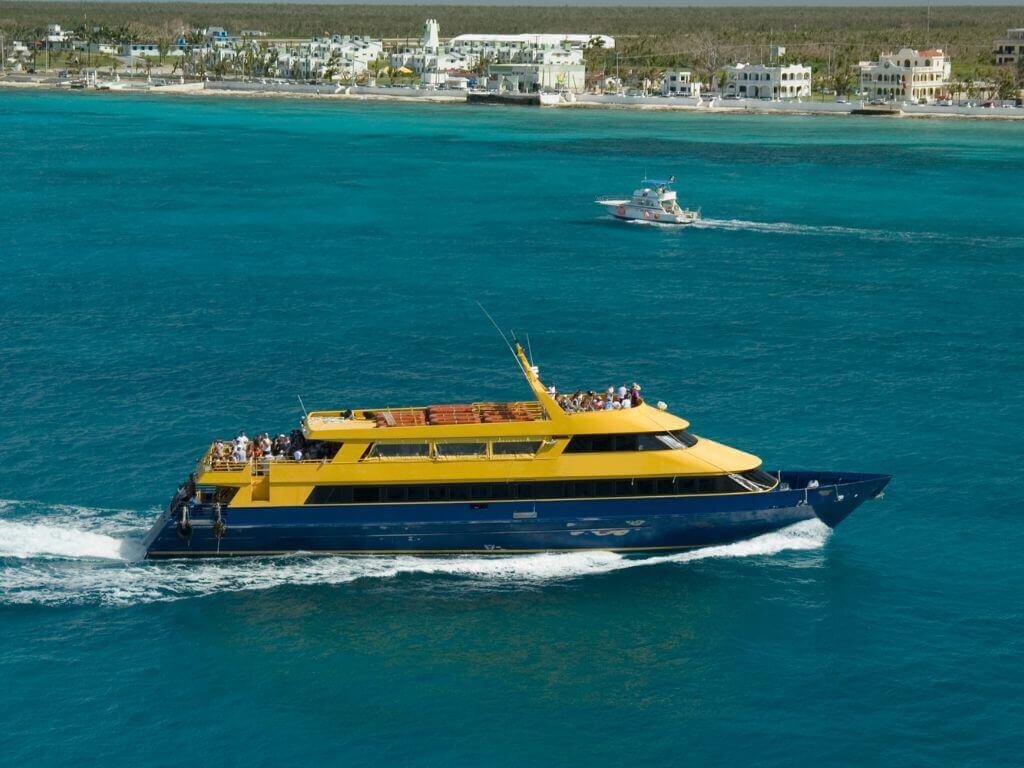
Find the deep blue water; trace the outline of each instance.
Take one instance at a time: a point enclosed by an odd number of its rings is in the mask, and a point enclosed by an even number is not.
[[[702,115],[8,93],[0,94],[0,678],[0,754],[8,765],[466,765],[1019,765],[1024,719],[1024,622],[1020,466],[1024,443],[1024,124]],[[892,472],[886,499],[864,506],[834,533],[806,526],[729,548],[645,561],[598,553],[499,559],[301,558],[206,564],[137,563],[137,540],[212,436],[295,425],[300,394],[311,409],[526,396],[509,356],[475,302],[530,341],[545,379],[564,388],[636,381],[704,434],[761,455],[769,467]],[[679,175],[687,202],[703,206],[706,226],[684,232],[612,223],[591,202],[596,195],[628,192],[644,171]]]

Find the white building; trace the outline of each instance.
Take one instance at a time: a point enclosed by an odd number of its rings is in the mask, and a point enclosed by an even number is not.
[[[58,47],[72,36],[70,32],[63,30],[59,24],[49,24],[47,28],[47,33],[44,40],[52,47]]]
[[[692,72],[683,70],[685,71],[668,71],[664,73],[664,78],[662,84],[662,95],[667,96],[690,97],[699,98],[701,91],[701,83],[692,81]]]
[[[577,34],[546,34],[528,33],[515,35],[491,34],[465,34],[454,37],[448,42],[452,48],[475,50],[486,49],[519,50],[531,48],[545,48],[568,47],[582,50],[598,43],[605,49],[615,49],[615,38],[605,35]]]
[[[504,92],[530,93],[535,92],[569,91],[580,94],[585,89],[585,69],[583,64],[538,63],[501,63],[488,65],[489,89]]]
[[[283,44],[274,46],[273,51],[276,55],[276,63],[280,77],[305,79],[326,77],[329,71],[336,78],[354,77],[365,73],[369,68],[369,64],[383,55],[383,42],[366,37],[335,35],[329,38],[315,38],[309,41],[291,45]]]
[[[85,50],[90,53],[102,55],[106,55],[115,56],[121,53],[121,49],[116,44],[112,43],[97,42],[87,43]]]
[[[950,88],[951,62],[941,49],[919,51],[914,49],[904,48],[897,52],[884,54],[875,62],[859,62],[861,90],[871,99],[903,99],[915,102],[930,102],[948,95]]]
[[[810,67],[799,64],[785,65],[770,65],[742,63],[724,67],[726,80],[723,93],[744,98],[755,98],[788,99],[809,97],[811,93],[812,72]]]
[[[129,43],[123,43],[121,49],[121,56],[125,57],[152,58],[157,58],[161,55],[157,43],[133,42]]]
[[[1024,60],[1024,28],[1007,29],[1006,36],[996,41],[995,46],[995,60],[997,65],[1014,64],[1018,64]]]

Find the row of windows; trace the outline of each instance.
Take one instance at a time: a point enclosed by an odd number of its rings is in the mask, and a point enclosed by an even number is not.
[[[422,458],[458,458],[487,457],[489,444],[491,456],[535,455],[540,448],[541,440],[523,440],[519,441],[471,441],[423,443],[374,443],[368,451],[365,458],[371,459]],[[677,450],[694,446],[698,438],[683,429],[672,432],[608,435],[578,435],[571,438],[565,450],[566,453],[587,453]]]
[[[573,435],[564,453],[632,452],[641,451],[676,450],[691,447],[697,443],[697,437],[684,430],[678,430],[673,432],[608,435]]]
[[[767,490],[775,486],[775,478],[759,469],[735,475],[692,477],[676,477],[610,480],[549,481],[522,482],[333,486],[316,486],[307,499],[306,504],[363,504],[417,502],[529,500],[712,494]]]

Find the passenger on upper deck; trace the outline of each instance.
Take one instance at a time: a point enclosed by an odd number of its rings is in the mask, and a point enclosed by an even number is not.
[[[640,392],[640,384],[634,383],[629,390],[624,385],[617,388],[612,386],[608,387],[605,394],[600,395],[593,391],[576,390],[572,395],[559,394],[553,386],[548,388],[548,392],[559,406],[568,413],[575,413],[608,410],[617,410],[635,407],[643,402]]]

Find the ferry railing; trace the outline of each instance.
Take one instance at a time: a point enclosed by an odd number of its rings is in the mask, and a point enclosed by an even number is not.
[[[330,463],[332,459],[324,458],[304,458],[299,460],[289,457],[280,456],[271,458],[265,457],[254,457],[241,461],[217,459],[207,456],[201,462],[203,471],[224,472],[248,472],[253,475],[264,475],[269,474],[270,465],[318,465]]]

